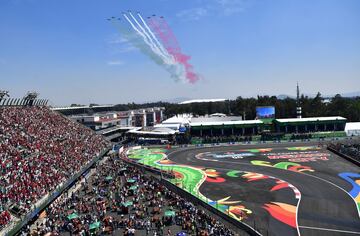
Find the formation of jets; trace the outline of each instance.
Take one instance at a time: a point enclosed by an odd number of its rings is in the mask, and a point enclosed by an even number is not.
[[[121,18],[117,18],[113,16],[107,19],[109,21],[116,19],[119,20],[121,20]],[[149,19],[152,17],[156,17],[156,15],[154,14],[151,16],[146,17]],[[165,17],[161,16],[159,17],[163,19]],[[122,12],[122,14],[127,14],[124,12]],[[131,12],[129,9],[128,12]],[[141,12],[136,12],[139,13]]]

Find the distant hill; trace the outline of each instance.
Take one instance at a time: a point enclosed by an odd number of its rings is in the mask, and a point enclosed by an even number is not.
[[[356,97],[360,96],[360,91],[358,92],[342,93],[339,94],[343,97]],[[282,100],[287,98],[291,98],[295,99],[296,97],[297,96],[293,96],[284,94],[281,94],[277,96],[277,98]],[[328,94],[326,95],[322,94],[322,97],[326,98],[330,98],[335,96],[337,94]],[[317,96],[315,95],[317,94],[304,94],[304,95],[309,97],[310,98]]]
[[[360,91],[356,92],[346,93],[340,94],[344,97],[359,97],[360,95]]]
[[[294,98],[294,97],[289,95],[281,94],[282,95],[278,95],[277,98],[278,99],[282,100],[288,98]]]
[[[163,99],[162,101],[170,103],[174,103],[179,104],[177,103],[183,102],[189,100],[193,99],[192,98],[184,97],[176,97],[178,98]]]

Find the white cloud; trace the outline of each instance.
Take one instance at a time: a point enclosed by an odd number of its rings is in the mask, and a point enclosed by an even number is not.
[[[220,10],[221,10],[223,15],[229,16],[243,11],[244,10],[246,5],[247,5],[247,1],[245,0],[216,0],[217,4],[220,5]]]
[[[208,10],[207,8],[203,8],[199,7],[200,8],[194,8],[183,10],[177,13],[176,16],[185,20],[198,20],[204,16],[206,16],[208,14]]]
[[[126,62],[119,60],[115,60],[117,61],[111,61],[107,62],[108,65],[113,66],[118,66],[126,64],[124,63]]]
[[[225,16],[229,16],[234,14],[239,13],[245,10],[243,9],[245,8],[239,7],[234,7],[230,8],[225,8],[223,9],[223,13]]]
[[[122,37],[119,36],[115,38],[108,41],[110,44],[123,44],[128,42],[128,40]]]
[[[177,17],[181,18],[188,21],[191,20],[198,20],[206,16],[230,16],[242,12],[249,6],[250,2],[249,0],[210,0],[212,1],[206,0],[200,0],[199,3],[205,6],[197,7],[183,10],[177,13]]]
[[[137,48],[132,45],[129,41],[129,40],[125,38],[120,35],[114,35],[106,42],[109,44],[111,51],[115,54],[119,54],[131,52],[137,50]]]
[[[124,45],[124,46],[118,49],[117,52],[120,53],[125,53],[135,51],[138,49],[131,45]]]

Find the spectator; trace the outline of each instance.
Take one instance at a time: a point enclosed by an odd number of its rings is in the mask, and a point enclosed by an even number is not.
[[[360,144],[359,139],[354,139],[356,140],[347,141],[343,141],[329,144],[329,148],[330,147],[341,153],[350,157],[358,161],[360,161]]]
[[[0,110],[0,163],[1,167],[0,184],[0,226],[6,225],[10,219],[8,209],[11,205],[21,209],[24,213],[29,212],[34,204],[47,194],[66,181],[105,149],[108,144],[102,137],[81,125],[71,121],[65,117],[44,107],[2,107]]]
[[[193,235],[218,235],[229,236],[234,234],[217,220],[211,217],[202,210],[197,209],[193,204],[180,197],[163,186],[154,178],[143,173],[136,168],[126,165],[117,157],[108,157],[105,161],[101,162],[92,173],[91,177],[87,181],[82,183],[78,191],[72,193],[67,197],[65,193],[47,208],[45,222],[36,229],[31,232],[25,230],[23,234],[42,235],[49,233],[64,235],[77,234],[90,235],[91,233],[97,235],[105,234],[124,235],[133,235],[137,232],[144,235],[173,235],[183,230]],[[91,226],[96,222],[100,222],[100,226],[95,229]],[[165,211],[171,211],[173,214],[165,215]]]

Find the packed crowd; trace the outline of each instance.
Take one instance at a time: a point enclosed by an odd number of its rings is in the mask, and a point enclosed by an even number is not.
[[[118,157],[107,157],[92,170],[89,176],[85,176],[78,190],[68,194],[64,194],[49,206],[42,215],[45,215],[43,219],[39,219],[33,227],[29,227],[23,231],[23,235],[43,235],[49,233],[53,235],[101,235],[105,234],[120,235],[179,235],[187,233],[194,235],[233,235],[233,233],[215,219],[211,217],[202,210],[197,209],[193,204],[183,199],[163,186],[158,180],[142,172],[138,169],[123,163]]]
[[[15,206],[20,212],[24,213],[28,212],[37,201],[74,175],[85,165],[105,149],[108,144],[104,139],[85,127],[71,121],[59,114],[50,110],[45,107],[0,107],[0,164],[1,168],[0,183],[0,228],[9,223],[10,217],[8,209]]]
[[[360,161],[360,140],[358,139],[356,140],[355,140],[344,142],[333,143],[329,145],[329,146],[333,148],[339,152],[343,154],[347,155],[359,161]]]
[[[11,216],[9,212],[5,210],[5,211],[3,210],[0,214],[0,231],[1,229],[1,228],[5,226],[11,219]]]

